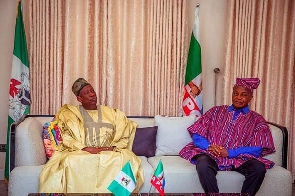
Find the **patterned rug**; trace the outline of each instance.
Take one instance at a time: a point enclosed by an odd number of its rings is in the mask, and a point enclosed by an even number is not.
[[[0,180],[0,195],[3,196],[8,196],[8,188],[7,183],[4,182],[4,180]],[[191,193],[193,194],[166,194],[164,195],[175,196],[205,196],[205,194],[195,193]],[[75,196],[108,196],[113,194],[75,194]],[[61,195],[55,194],[56,195],[50,194],[43,194],[42,196],[66,196],[64,195],[70,196],[70,194],[59,194]],[[221,196],[241,196],[241,194],[231,194],[227,193],[229,194],[218,194]],[[295,183],[293,183],[292,189],[293,187],[292,196],[295,196]],[[157,196],[160,194],[151,193],[150,196]],[[33,196],[40,196],[42,195],[40,194],[30,194]],[[141,196],[148,196],[147,192],[146,194],[141,194]],[[136,195],[138,194],[133,194]]]

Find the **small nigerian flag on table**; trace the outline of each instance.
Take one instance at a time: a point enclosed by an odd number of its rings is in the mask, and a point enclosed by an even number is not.
[[[108,190],[112,192],[115,195],[119,196],[123,196],[127,195],[128,196],[132,193],[136,186],[136,180],[134,176],[133,171],[129,160],[108,187]]]

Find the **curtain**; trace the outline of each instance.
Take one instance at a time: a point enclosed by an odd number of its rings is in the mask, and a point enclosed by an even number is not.
[[[187,27],[187,1],[145,0],[27,0],[25,6],[29,13],[29,41],[31,77],[31,114],[55,114],[62,105],[66,103],[77,105],[78,103],[70,88],[77,78],[82,77],[89,81],[97,92],[99,104],[107,105],[122,110],[128,115],[145,115],[152,116],[156,114],[176,116],[181,111],[184,77],[184,68],[185,52],[188,44],[189,34]]]
[[[254,97],[251,103],[251,108],[264,116],[266,120],[272,122],[285,126],[288,130],[289,136],[288,159],[288,169],[290,169],[295,177],[295,109],[294,99],[295,63],[295,0],[289,0],[272,1],[268,0],[263,1],[249,0],[239,1],[233,0],[228,0],[228,28],[226,46],[226,60],[223,92],[224,98],[224,103],[231,103],[231,91],[236,77],[258,77],[261,81],[260,86],[254,92]]]

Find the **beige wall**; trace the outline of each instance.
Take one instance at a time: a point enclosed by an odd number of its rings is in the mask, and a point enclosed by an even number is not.
[[[224,64],[224,48],[226,17],[227,0],[187,0],[191,4],[189,12],[191,16],[189,21],[191,30],[193,27],[194,17],[194,13],[197,2],[200,4],[200,12],[199,16],[200,20],[200,40],[202,49],[203,77],[204,86],[208,89],[204,89],[204,100],[210,100],[214,97],[214,74],[213,69],[217,67],[221,68],[221,73],[219,73],[219,89],[221,88],[222,68]],[[11,71],[14,32],[14,28],[16,9],[16,4],[17,0],[0,0],[0,55],[1,69],[0,76],[1,80],[0,85],[1,90],[0,99],[1,100],[0,105],[1,110],[0,115],[0,143],[5,145],[6,141],[7,120],[8,112],[8,90]],[[3,179],[3,170],[5,163],[5,153],[0,152],[0,179]],[[204,109],[205,111],[214,105],[214,101],[208,102],[209,101],[204,101]],[[217,104],[221,104],[221,97],[218,92]]]
[[[16,13],[16,0],[0,0],[0,65],[1,69],[0,74],[0,90],[1,88],[0,98],[1,102],[0,103],[0,144],[6,144],[6,138],[8,115],[8,94],[10,77],[12,61],[13,44],[14,36],[14,28]],[[4,178],[3,170],[5,165],[5,153],[0,151],[0,179]]]

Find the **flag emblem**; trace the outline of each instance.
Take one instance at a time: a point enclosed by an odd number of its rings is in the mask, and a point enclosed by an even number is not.
[[[132,180],[128,177],[130,176],[126,176],[122,178],[121,181],[121,185],[126,187],[131,181]]]

